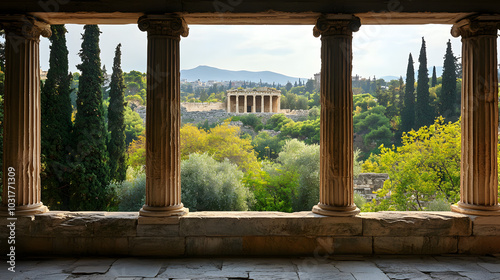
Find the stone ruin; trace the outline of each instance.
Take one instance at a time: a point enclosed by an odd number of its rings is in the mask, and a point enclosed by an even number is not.
[[[354,178],[354,191],[362,195],[368,202],[372,201],[376,196],[375,192],[383,187],[384,182],[389,179],[389,175],[386,173],[362,173]]]

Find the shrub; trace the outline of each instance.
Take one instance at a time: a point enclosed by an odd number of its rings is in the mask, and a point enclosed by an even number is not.
[[[249,191],[243,187],[241,180],[243,177],[243,172],[235,165],[226,160],[219,162],[214,159],[206,153],[202,154],[191,154],[188,159],[181,161],[181,167],[182,201],[186,207],[190,208],[190,211],[243,211],[248,209],[247,202],[249,198]]]
[[[139,211],[145,203],[146,183],[146,177],[145,173],[139,173],[136,178],[131,181],[126,181],[119,183],[112,184],[117,188],[118,192],[119,203],[118,208],[119,211]]]

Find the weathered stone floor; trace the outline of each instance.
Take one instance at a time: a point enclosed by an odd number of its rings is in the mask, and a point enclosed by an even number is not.
[[[302,280],[306,279],[365,280],[407,279],[416,280],[432,279],[455,280],[475,279],[486,280],[500,279],[500,256],[477,256],[445,255],[443,256],[381,256],[369,257],[347,256],[299,258],[215,258],[163,259],[141,258],[34,258],[18,260],[15,269],[15,273],[7,271],[5,261],[0,272],[0,279],[29,279],[52,280],[89,279],[103,280],[160,279],[208,279],[212,280],[271,279]]]

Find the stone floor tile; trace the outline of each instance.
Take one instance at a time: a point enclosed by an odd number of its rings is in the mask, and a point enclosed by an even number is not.
[[[314,258],[303,258],[299,259],[291,259],[291,262],[297,267],[297,271],[300,272],[311,272],[322,273],[339,272],[339,271],[332,263],[332,262],[327,260]]]
[[[500,263],[494,263],[478,262],[477,264],[482,267],[489,271],[490,272],[496,273],[500,273]]]
[[[173,278],[180,278],[199,279],[200,277],[223,278],[248,278],[248,272],[242,271],[228,271],[218,270],[216,271],[212,270],[192,269],[181,269],[183,268],[170,269],[166,268],[168,269],[157,277],[162,278],[168,279]]]
[[[295,272],[277,272],[263,271],[260,271],[256,272],[250,272],[249,275],[249,279],[262,280],[299,280],[299,275]]]
[[[387,276],[392,280],[409,280],[407,279],[416,280],[433,280],[430,276],[423,273],[415,269],[412,271],[390,272],[386,273]]]
[[[296,268],[289,259],[270,259],[262,258],[258,259],[252,258],[254,259],[232,259],[224,260],[222,268],[223,271],[235,271],[258,272],[295,272]]]
[[[333,262],[333,264],[339,271],[344,272],[365,272],[378,273],[382,272],[374,263],[367,261],[337,261]]]
[[[107,272],[109,270],[110,266],[111,265],[88,265],[84,266],[79,266],[75,267],[72,271],[72,274],[103,274]]]
[[[83,258],[78,260],[73,264],[75,267],[82,266],[102,266],[106,265],[110,266],[118,259],[114,258]]]
[[[107,276],[126,277],[154,277],[158,274],[160,269],[165,261],[158,259],[150,259],[128,258],[122,258],[124,259],[119,259],[115,262],[113,264],[109,270],[105,275]]]
[[[471,272],[467,271],[463,272],[457,272],[462,276],[464,276],[474,280],[499,280],[500,278],[500,273],[479,272],[475,271]]]
[[[381,271],[379,272],[353,272],[351,273],[354,277],[357,280],[390,280],[390,278],[388,278],[386,274]]]
[[[482,261],[478,257],[472,256],[435,256],[434,258],[440,263],[444,265],[449,271],[453,271],[457,272],[462,271],[485,271],[485,269],[477,264],[478,261]]]
[[[433,279],[444,280],[471,280],[470,278],[463,276],[462,276],[457,272],[453,271],[449,271],[447,272],[432,272],[429,274]]]
[[[93,274],[95,275],[71,275],[65,280],[71,280],[75,279],[80,280],[115,280],[116,277],[114,276],[110,276],[100,275]]]
[[[337,272],[324,273],[306,272],[298,272],[299,278],[301,280],[328,280],[332,279],[337,280],[357,280],[353,277],[351,273]]]
[[[65,280],[71,275],[69,274],[63,273],[60,273],[56,274],[42,274],[38,275],[34,278],[32,279],[37,280]]]

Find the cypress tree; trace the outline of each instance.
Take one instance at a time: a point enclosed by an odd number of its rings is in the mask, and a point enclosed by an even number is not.
[[[127,168],[126,163],[126,141],[124,117],[125,106],[124,97],[124,90],[125,88],[121,66],[121,43],[116,47],[109,92],[110,100],[108,111],[108,130],[110,134],[110,140],[107,146],[109,155],[110,179],[115,180],[120,182],[126,180],[126,172]]]
[[[437,67],[433,66],[433,73],[431,83],[431,87],[435,87],[437,85],[437,81],[436,68]]]
[[[415,121],[415,127],[419,128],[423,126],[431,125],[434,121],[434,111],[430,103],[429,81],[427,65],[426,51],[426,47],[424,38],[422,36],[422,44],[420,52],[419,61],[419,66],[417,86],[417,97],[415,109],[416,116]]]
[[[65,34],[67,31],[64,25],[51,25],[52,32],[50,52],[49,67],[46,80],[41,90],[41,158],[42,164],[45,168],[41,171],[42,195],[45,204],[54,209],[61,209],[68,210],[68,206],[70,195],[70,179],[71,161],[69,157],[71,151],[72,109],[70,96],[71,92],[71,81],[72,77],[69,73],[68,68],[68,52]]]
[[[107,138],[107,131],[105,126],[104,111],[101,87],[103,81],[100,62],[99,36],[100,32],[97,25],[84,25],[82,48],[79,55],[83,62],[76,67],[81,71],[77,99],[77,113],[75,119],[73,139],[75,143],[75,170],[72,185],[72,198],[70,202],[70,210],[105,210],[111,195],[108,185],[109,181],[108,155],[106,146]]]
[[[402,105],[401,116],[401,125],[400,132],[407,132],[415,127],[415,93],[414,95],[415,87],[414,89],[415,78],[412,54],[410,52],[408,63],[406,77],[406,83]]]
[[[451,42],[450,39],[447,43],[446,53],[444,57],[444,61],[442,79],[442,85],[440,105],[439,109],[439,113],[448,121],[455,121],[459,119],[460,113],[460,97],[457,98],[456,90],[456,81],[457,77],[456,72],[456,63],[451,47]],[[459,101],[457,105],[457,103],[457,99]]]

